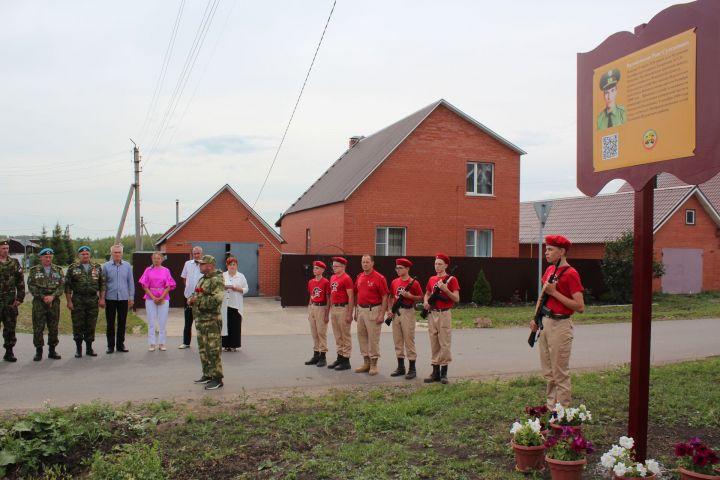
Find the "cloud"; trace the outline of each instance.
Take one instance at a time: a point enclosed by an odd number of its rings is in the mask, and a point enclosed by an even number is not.
[[[222,155],[248,153],[258,152],[269,148],[266,138],[254,136],[234,135],[222,135],[196,139],[182,145],[182,147],[189,149],[196,153],[216,155]]]

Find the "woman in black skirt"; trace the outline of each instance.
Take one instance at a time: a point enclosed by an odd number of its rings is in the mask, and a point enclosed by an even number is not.
[[[237,259],[229,256],[226,262],[227,270],[223,275],[225,286],[225,295],[221,310],[222,316],[222,346],[225,352],[236,352],[241,345],[241,328],[243,309],[243,297],[249,290],[245,276],[237,271]]]

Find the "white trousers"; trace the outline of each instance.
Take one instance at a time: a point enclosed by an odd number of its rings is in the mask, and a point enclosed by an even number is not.
[[[165,300],[162,304],[156,305],[153,301],[149,300],[146,303],[146,307],[148,326],[148,345],[154,345],[157,343],[162,344],[166,344],[166,327],[169,310],[169,301]],[[156,343],[156,327],[159,333],[159,341]]]

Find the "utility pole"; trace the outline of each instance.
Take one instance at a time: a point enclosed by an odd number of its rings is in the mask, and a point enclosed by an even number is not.
[[[135,251],[142,251],[143,247],[143,238],[141,222],[140,207],[140,158],[139,149],[136,143],[131,139],[130,139],[134,146],[133,152],[134,154],[134,194],[135,216]]]

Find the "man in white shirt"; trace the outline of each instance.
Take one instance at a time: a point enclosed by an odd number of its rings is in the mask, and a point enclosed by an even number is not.
[[[181,275],[185,284],[184,292],[185,302],[184,314],[185,322],[183,334],[183,343],[177,348],[182,349],[190,348],[193,319],[192,307],[187,302],[189,298],[193,295],[197,283],[202,276],[199,263],[203,256],[203,251],[202,247],[197,246],[192,248],[192,259],[187,261],[184,265]]]

